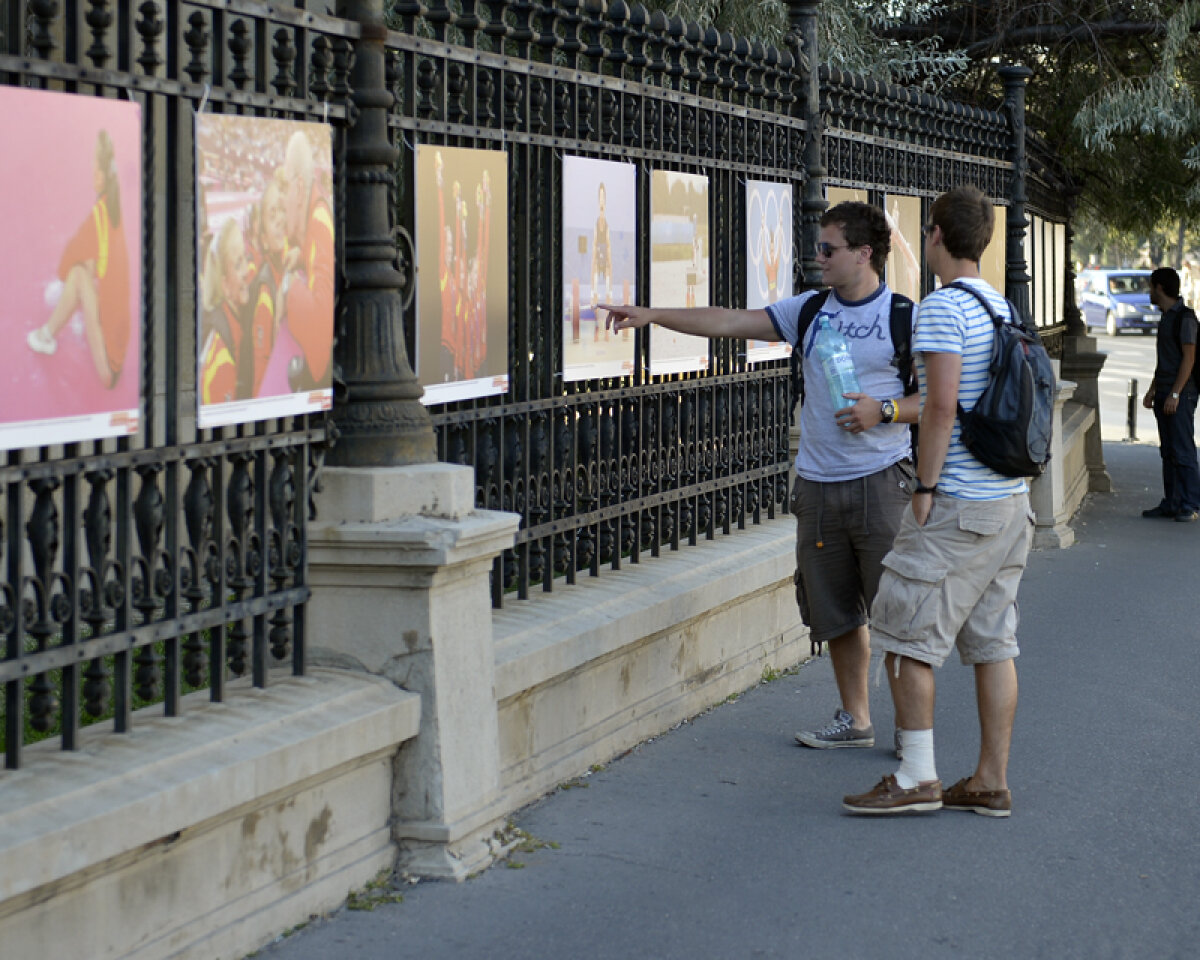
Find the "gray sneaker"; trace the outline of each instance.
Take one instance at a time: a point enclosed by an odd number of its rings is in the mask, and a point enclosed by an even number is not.
[[[835,714],[833,721],[823,728],[813,731],[803,731],[795,733],[795,739],[799,744],[813,748],[822,749],[854,747],[873,747],[875,742],[873,725],[861,730],[852,726],[853,720],[851,715],[839,707]]]

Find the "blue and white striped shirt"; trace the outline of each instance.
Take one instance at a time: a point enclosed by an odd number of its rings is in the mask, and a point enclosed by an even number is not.
[[[987,385],[993,345],[993,323],[983,305],[970,293],[945,286],[930,294],[919,304],[915,324],[913,348],[922,404],[928,394],[923,353],[954,353],[962,356],[962,370],[959,389],[959,401],[965,410],[971,411]],[[985,466],[973,457],[961,442],[961,425],[956,419],[947,454],[938,482],[939,491],[967,500],[998,500],[1027,490],[1024,479],[1006,477]],[[1008,317],[1008,307],[1002,295],[981,279],[963,279],[986,297],[1001,318]]]

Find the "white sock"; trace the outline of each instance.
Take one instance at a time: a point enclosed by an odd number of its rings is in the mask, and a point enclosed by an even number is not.
[[[920,730],[903,730],[899,730],[902,753],[901,765],[895,775],[898,785],[903,789],[911,789],[920,783],[937,779],[935,763],[932,729]]]

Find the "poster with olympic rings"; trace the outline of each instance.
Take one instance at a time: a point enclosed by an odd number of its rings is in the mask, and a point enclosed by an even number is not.
[[[746,217],[747,309],[761,309],[793,295],[793,211],[792,188],[790,184],[748,180],[746,186]],[[786,342],[749,340],[747,344],[747,363],[755,363],[787,357],[792,349]]]

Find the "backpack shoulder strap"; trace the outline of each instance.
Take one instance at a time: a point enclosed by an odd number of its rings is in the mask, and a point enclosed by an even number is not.
[[[804,386],[802,364],[802,347],[805,336],[828,297],[829,289],[818,291],[806,300],[801,307],[797,321],[797,337],[790,356],[791,375],[794,396],[802,401],[804,397]]]
[[[812,297],[808,298],[801,307],[797,322],[797,336],[794,351],[802,346],[807,331],[828,298],[829,290],[825,289],[816,292]]]
[[[1008,307],[1010,317],[1008,321],[1001,318],[987,298],[979,291],[972,286],[958,281],[951,281],[946,287],[964,291],[970,294],[982,304],[995,325],[999,326],[1007,322],[1011,325],[1028,330],[1015,305],[1005,297],[1005,302]]]
[[[913,301],[902,294],[892,293],[890,316],[890,333],[894,350],[894,361],[903,386],[905,397],[918,391],[913,369],[912,344],[913,320]]]

